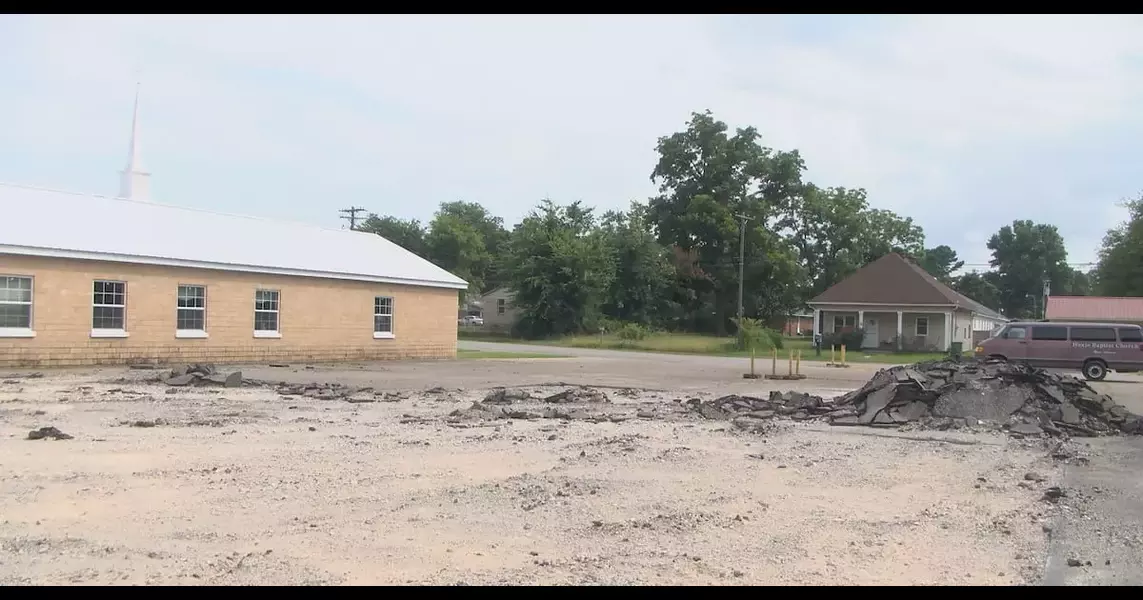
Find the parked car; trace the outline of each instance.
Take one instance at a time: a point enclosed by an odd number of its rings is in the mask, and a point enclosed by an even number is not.
[[[1143,327],[1131,324],[1099,323],[1014,322],[1006,325],[974,349],[977,357],[996,357],[1015,362],[1024,362],[1038,368],[1079,369],[1087,380],[1103,380],[1110,369],[1119,372],[1135,372],[1143,370]]]
[[[458,324],[462,325],[471,326],[483,326],[484,322],[482,316],[469,315],[457,320]]]

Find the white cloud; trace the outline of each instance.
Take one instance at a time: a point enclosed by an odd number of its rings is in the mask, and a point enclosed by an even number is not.
[[[461,198],[477,200],[514,222],[543,196],[613,208],[650,194],[655,138],[679,129],[692,111],[709,108],[733,126],[756,125],[772,147],[801,149],[815,182],[867,188],[874,204],[911,215],[925,227],[931,242],[952,244],[971,264],[987,262],[983,239],[1016,217],[1059,224],[1076,261],[1091,260],[1103,231],[1112,224],[1104,208],[1140,188],[1129,169],[1107,170],[1100,135],[1143,129],[1138,113],[1143,29],[1139,17],[927,16],[861,20],[862,28],[841,29],[838,18],[814,26],[823,34],[808,38],[780,17],[584,16],[311,16],[299,17],[0,17],[0,72],[20,93],[0,95],[0,155],[27,157],[0,167],[0,178],[48,183],[53,169],[83,171],[83,176],[58,172],[58,182],[110,192],[124,156],[134,70],[144,69],[144,149],[158,195],[171,202],[251,212],[277,211],[290,217],[332,223],[338,208],[354,204],[403,216],[427,217],[439,202]],[[1084,184],[1098,170],[1103,185]]]

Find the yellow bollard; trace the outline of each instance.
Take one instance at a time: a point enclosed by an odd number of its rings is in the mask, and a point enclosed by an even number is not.
[[[795,373],[800,375],[801,352],[801,350],[797,350],[796,353]]]
[[[841,364],[844,365],[846,364],[846,347],[845,345],[841,345],[840,352],[840,356]]]
[[[777,354],[777,350],[775,347],[772,351],[772,375],[776,375],[776,366]]]
[[[835,346],[831,344],[830,353],[830,363],[832,364],[836,362],[835,357]]]
[[[789,350],[788,369],[788,375],[792,376],[794,367],[794,354],[793,350]]]
[[[751,349],[750,364],[750,375],[752,379],[755,375],[755,360],[756,350],[752,345]]]

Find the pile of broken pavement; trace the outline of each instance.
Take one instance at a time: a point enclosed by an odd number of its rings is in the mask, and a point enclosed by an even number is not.
[[[1120,433],[1143,434],[1143,420],[1078,379],[999,360],[970,360],[966,361],[935,361],[881,370],[860,389],[830,400],[797,392],[772,392],[767,399],[734,395],[703,402],[691,399],[687,405],[705,418],[731,420],[742,429],[759,429],[763,422],[777,416],[786,416],[796,420],[824,419],[834,425],[856,425],[888,427],[911,426],[937,429],[982,428],[1005,429],[1014,436],[1065,435],[1088,437]]]
[[[218,372],[213,365],[205,364],[195,364],[195,365],[175,367],[163,381],[169,386],[177,387],[192,386],[221,386],[229,388],[241,387],[243,383],[243,377],[240,371],[226,373]]]

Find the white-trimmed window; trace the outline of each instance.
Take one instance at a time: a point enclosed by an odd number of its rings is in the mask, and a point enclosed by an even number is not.
[[[32,326],[33,286],[31,277],[7,276],[0,275],[0,337],[34,337]]]
[[[928,335],[929,325],[929,319],[926,317],[917,317],[915,323],[915,335],[918,337],[925,337]]]
[[[206,338],[205,318],[206,287],[199,285],[178,285],[177,292],[176,338]]]
[[[94,280],[93,288],[92,337],[126,337],[125,324],[126,300],[126,283],[121,281]]]
[[[394,302],[392,297],[382,296],[375,297],[374,310],[374,338],[393,338],[393,308]]]
[[[275,338],[280,337],[279,322],[280,295],[278,290],[256,290],[254,318],[254,337],[260,337]]]
[[[497,315],[504,315],[506,311],[506,300],[502,298],[497,300]]]

